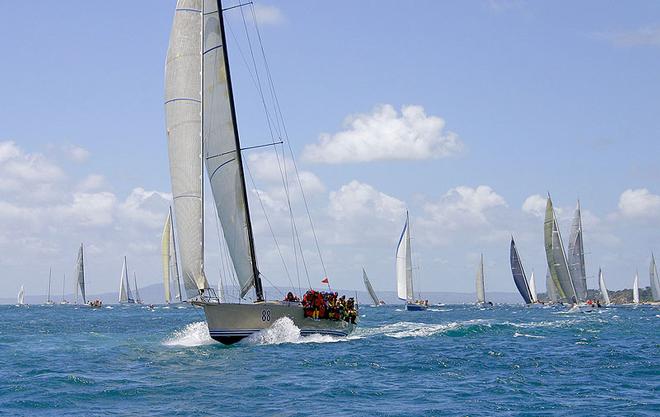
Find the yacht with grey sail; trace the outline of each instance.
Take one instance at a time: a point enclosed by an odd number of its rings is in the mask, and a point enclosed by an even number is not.
[[[654,256],[653,252],[651,255],[651,260],[649,268],[649,276],[652,299],[652,303],[656,303],[660,302],[660,278],[658,274],[657,268]]]
[[[536,302],[536,294],[531,289],[525,273],[524,268],[517,249],[513,236],[512,235],[510,245],[510,262],[514,283],[525,303],[525,304],[530,305]]]
[[[364,268],[362,268],[363,276],[363,281],[366,289],[373,303],[372,305],[377,307],[385,303],[378,298],[372,286],[370,281]]]
[[[587,291],[586,272],[584,252],[583,234],[580,203],[578,199],[571,227],[567,257],[569,267],[572,281],[574,286],[578,302],[582,303],[587,301]]]
[[[168,305],[171,301],[178,302],[182,302],[179,271],[177,257],[176,244],[172,219],[172,209],[170,206],[164,226],[161,242],[162,256],[163,278],[164,293],[165,301]]]
[[[74,285],[75,300],[75,304],[78,304],[79,298],[79,292],[82,299],[83,304],[87,304],[86,298],[85,283],[84,253],[82,242],[81,244],[78,253],[74,275],[76,278]]]
[[[302,335],[318,333],[345,337],[356,325],[345,320],[314,319],[307,317],[301,302],[267,301],[262,284],[262,275],[257,263],[253,230],[244,169],[241,143],[239,135],[226,39],[224,10],[221,1],[201,0],[178,0],[175,10],[165,68],[165,107],[174,217],[182,279],[186,295],[192,304],[203,308],[211,338],[226,344],[231,344],[270,326],[279,319],[287,317],[299,328]],[[221,303],[207,279],[204,266],[204,202],[207,197],[203,192],[205,164],[212,195],[239,289],[239,301]],[[253,288],[255,301],[245,303],[244,299]],[[236,7],[254,7],[250,2]]]

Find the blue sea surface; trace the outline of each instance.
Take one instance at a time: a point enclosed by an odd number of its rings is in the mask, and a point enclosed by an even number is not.
[[[301,338],[292,322],[281,319],[270,329],[230,347],[210,340],[202,311],[194,307],[158,306],[152,310],[142,306],[115,306],[98,309],[69,306],[0,306],[0,415],[140,415],[219,415],[234,416],[257,415],[298,416],[312,415],[425,416],[534,416],[574,415],[660,416],[660,309],[651,306],[606,308],[590,313],[567,313],[564,309],[503,306],[485,309],[464,305],[436,306],[425,312],[405,312],[399,306],[361,307],[359,329],[346,339],[319,335]]]

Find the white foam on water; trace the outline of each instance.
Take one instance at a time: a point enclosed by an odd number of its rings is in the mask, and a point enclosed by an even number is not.
[[[360,330],[357,336],[371,336],[380,334],[394,338],[421,337],[427,337],[442,332],[460,327],[460,324],[456,322],[441,324],[432,324],[409,322],[396,322],[398,323],[388,324],[380,327],[367,329],[360,329]]]
[[[274,345],[286,343],[298,344],[305,343],[332,343],[347,340],[347,338],[342,338],[326,335],[314,334],[307,336],[301,336],[299,329],[289,317],[282,317],[274,322],[270,327],[253,334],[246,339],[248,343],[260,345]]]
[[[206,345],[215,343],[209,334],[207,323],[204,321],[187,324],[183,329],[175,331],[173,335],[162,343],[168,346],[175,346],[192,347]]]
[[[454,310],[450,308],[429,308],[428,311],[439,312],[448,312]]]
[[[534,335],[527,334],[515,332],[513,336],[514,337],[521,337],[534,338],[541,339],[545,338],[544,336]]]
[[[106,309],[113,309],[113,307],[111,306],[105,306]]]

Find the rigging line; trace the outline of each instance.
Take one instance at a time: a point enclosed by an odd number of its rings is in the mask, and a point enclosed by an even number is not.
[[[291,145],[279,102],[277,96],[269,67],[267,61],[263,44],[255,14],[254,7],[251,8],[253,15],[255,27],[267,74],[269,82],[271,86],[276,105],[276,111],[279,112],[279,116],[281,119],[283,129],[286,140],[287,146],[291,155],[292,162],[307,214],[312,231],[319,259],[325,276],[327,277],[327,272],[318,241],[318,238],[313,223],[309,209],[309,206],[301,182],[299,173]]]
[[[221,240],[222,238],[220,233],[219,218],[217,211],[217,207],[213,203],[215,216],[216,234],[217,232],[219,250],[221,246]],[[219,285],[223,287],[218,289],[219,293],[221,291],[225,294],[224,287],[225,287],[223,279],[224,270],[223,269],[224,263],[222,257],[223,256],[219,256],[220,266],[219,270],[220,278]]]
[[[246,164],[246,169],[251,182],[259,201],[266,220],[268,226],[276,246],[279,255],[281,259],[288,279],[291,286],[291,288],[295,288],[291,279],[291,277],[283,255],[281,250],[271,223],[266,211],[264,203],[258,190],[250,169],[248,164]]]
[[[265,275],[261,274],[261,277],[267,281],[271,286],[273,288],[277,291],[279,292],[281,297],[284,298],[284,292],[278,287],[273,284]]]

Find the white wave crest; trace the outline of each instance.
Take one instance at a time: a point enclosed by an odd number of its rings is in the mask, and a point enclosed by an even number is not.
[[[214,343],[213,339],[210,337],[208,327],[206,321],[204,321],[187,324],[183,329],[175,331],[173,335],[170,338],[163,342],[164,345],[169,346],[177,346],[192,347],[206,345]]]
[[[544,336],[534,335],[527,334],[515,332],[513,336],[514,337],[521,337],[534,338],[541,339],[545,338]]]
[[[282,317],[274,322],[270,327],[253,334],[247,338],[247,342],[253,344],[264,345],[290,343],[294,344],[307,343],[329,343],[338,342],[346,339],[326,335],[314,334],[302,337],[299,329],[289,317]]]
[[[460,324],[456,322],[452,322],[444,324],[432,324],[409,322],[396,322],[398,323],[389,324],[375,328],[367,329],[361,329],[356,336],[370,336],[382,334],[388,337],[396,338],[419,337],[427,337],[449,330],[454,329],[460,326]]]

